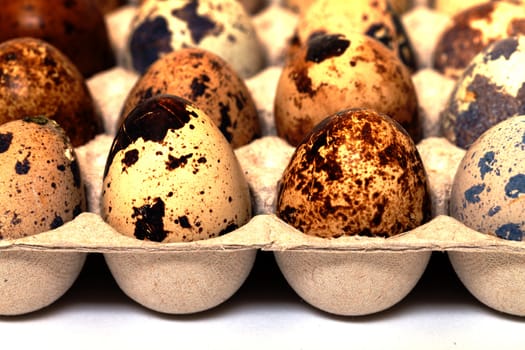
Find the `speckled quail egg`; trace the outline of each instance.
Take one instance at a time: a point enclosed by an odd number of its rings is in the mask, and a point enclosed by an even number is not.
[[[172,95],[157,95],[143,102],[130,112],[117,133],[108,156],[103,176],[102,217],[113,227],[121,233],[138,239],[161,242],[191,241],[210,238],[227,233],[245,224],[251,217],[251,201],[248,186],[241,168],[230,145],[217,127],[207,115],[188,101]]]
[[[489,129],[476,140],[467,151],[457,170],[453,183],[450,200],[450,215],[462,222],[467,226],[480,232],[493,235],[510,240],[525,240],[525,115],[519,115],[498,123]]]
[[[75,147],[84,144],[103,131],[103,122],[101,117],[95,109],[93,99],[81,74],[71,61],[57,49],[48,43],[38,39],[30,38],[16,38],[0,43],[0,123],[35,115],[44,116],[57,121],[66,132]]]
[[[56,122],[43,117],[29,117],[0,124],[0,163],[2,167],[0,174],[0,200],[2,204],[2,209],[0,213],[0,239],[14,239],[39,233],[54,229],[71,220],[86,209],[86,202],[83,182],[74,150],[63,130]]]
[[[422,130],[418,117],[418,105],[416,93],[409,70],[390,49],[379,42],[365,35],[354,32],[345,34],[321,34],[311,37],[304,47],[300,48],[286,63],[279,79],[274,102],[274,115],[278,135],[293,145],[297,145],[314,126],[329,115],[348,108],[371,108],[388,115],[400,123],[410,134],[417,143],[421,138]]]
[[[317,125],[296,149],[280,180],[276,208],[277,215],[287,223],[307,234],[333,238],[346,235],[381,236],[387,237],[407,231],[416,227],[427,221],[430,216],[430,200],[425,169],[413,141],[400,125],[387,116],[372,110],[360,109],[350,109],[332,115]]]
[[[128,45],[131,67],[142,74],[156,60],[164,54],[186,47],[199,47],[210,51],[220,56],[234,68],[242,78],[252,76],[264,66],[265,62],[264,52],[249,16],[239,2],[235,0],[183,0],[177,1],[145,0],[138,9],[132,22]]]
[[[115,64],[115,60],[109,39],[104,17],[94,0],[57,1],[37,0],[25,0],[21,1],[2,1],[2,11],[0,11],[0,42],[17,37],[30,37],[39,38],[53,45],[69,58],[86,78],[96,73],[109,68]]]
[[[256,107],[249,90],[243,81],[227,62],[211,52],[198,48],[187,48],[168,53],[156,61],[137,82],[129,93],[124,105],[119,122],[119,126],[122,121],[136,105],[154,95],[169,94],[185,98],[197,106],[213,120],[234,148],[247,144],[261,135],[261,128]]]
[[[283,6],[292,10],[299,13],[306,11],[312,3],[316,2],[316,0],[281,0],[280,2]],[[408,10],[413,4],[413,0],[390,0],[389,2],[396,13],[402,13]],[[358,5],[356,1],[349,2],[347,3],[352,3]]]
[[[525,34],[525,6],[503,1],[496,2],[488,2],[465,9],[453,17],[451,23],[444,31],[439,38],[434,51],[433,65],[435,69],[450,78],[457,79],[475,56],[491,43],[506,37]]]
[[[299,17],[296,32],[298,44],[302,45],[308,41],[311,36],[321,33],[330,34],[340,33],[345,34],[356,32],[370,36],[396,52],[397,56],[412,70],[416,70],[417,66],[413,50],[400,19],[394,11],[387,0],[344,1],[334,0],[315,0]]]
[[[441,115],[441,123],[443,135],[453,143],[462,148],[467,148],[486,130],[493,125],[511,116],[525,113],[525,72],[522,68],[525,64],[525,37],[520,36],[502,39],[490,45],[475,57],[459,79]]]

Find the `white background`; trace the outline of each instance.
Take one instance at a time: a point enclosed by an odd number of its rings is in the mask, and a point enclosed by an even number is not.
[[[137,304],[120,291],[106,266],[102,256],[98,254],[89,255],[85,267],[75,284],[61,299],[43,310],[24,316],[0,318],[0,334],[2,338],[2,349],[18,348],[61,349],[288,349],[525,349],[525,319],[502,314],[492,310],[477,301],[460,283],[450,265],[446,253],[434,253],[426,272],[416,287],[406,298],[389,310],[367,317],[338,317],[319,311],[302,301],[288,285],[277,268],[272,253],[265,252],[258,255],[253,271],[246,282],[232,298],[220,306],[205,312],[189,316],[164,315],[151,311]]]

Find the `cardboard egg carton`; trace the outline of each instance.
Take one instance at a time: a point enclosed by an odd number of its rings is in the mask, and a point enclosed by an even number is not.
[[[293,31],[295,15],[273,4],[253,17],[263,43],[272,47],[267,52],[271,66],[246,81],[258,108],[264,136],[235,151],[251,188],[254,205],[254,216],[246,225],[225,235],[207,240],[181,243],[160,243],[143,241],[122,235],[102,220],[100,213],[100,201],[103,171],[123,101],[138,76],[120,66],[99,74],[89,80],[88,85],[105,120],[106,134],[98,136],[89,143],[76,149],[88,196],[89,211],[54,230],[15,240],[0,240],[0,315],[17,315],[34,311],[53,303],[65,293],[79,275],[87,253],[102,253],[118,285],[130,298],[150,309],[165,313],[182,314],[207,310],[225,301],[238,290],[249,274],[258,250],[272,251],[283,274],[299,296],[316,308],[339,315],[365,315],[387,309],[406,297],[422,275],[433,251],[446,251],[460,279],[475,297],[492,308],[515,315],[525,316],[525,295],[520,292],[525,276],[525,245],[476,232],[448,216],[448,199],[455,170],[464,153],[439,135],[439,112],[454,84],[429,68],[429,48],[416,43],[436,41],[427,35],[446,23],[447,17],[420,5],[402,16],[415,48],[422,68],[413,77],[419,97],[426,138],[417,145],[428,174],[433,206],[433,220],[417,228],[390,238],[376,238],[351,236],[334,239],[326,239],[305,235],[280,220],[274,213],[277,183],[294,149],[276,135],[273,123],[273,100],[281,68],[279,64],[287,38]],[[122,66],[126,26],[132,15],[133,7],[126,7],[108,16],[111,39]],[[275,42],[275,32],[280,33],[281,42]]]

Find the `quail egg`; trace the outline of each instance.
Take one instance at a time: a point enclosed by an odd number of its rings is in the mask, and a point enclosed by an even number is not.
[[[417,143],[422,137],[422,129],[419,121],[417,96],[409,70],[391,50],[376,40],[355,31],[344,34],[319,34],[309,38],[305,46],[300,48],[286,63],[279,79],[274,102],[274,114],[277,134],[288,141],[292,145],[296,146],[313,127],[327,116],[347,108],[371,108],[388,115],[397,121],[406,129]]]
[[[153,62],[166,53],[186,47],[199,47],[213,52],[221,57],[230,64],[242,78],[250,77],[259,71],[265,64],[264,52],[261,46],[250,17],[243,8],[242,4],[235,0],[188,0],[176,1],[146,0],[140,5],[132,22],[128,45],[131,67],[140,73],[144,73]]]
[[[169,94],[185,98],[193,103],[210,116],[233,147],[237,148],[250,142],[261,135],[261,128],[256,107],[250,92],[244,82],[227,62],[211,52],[198,48],[187,48],[168,53],[155,62],[138,81],[129,93],[122,110],[119,125],[122,121],[136,105],[154,95]]]
[[[475,57],[459,79],[441,115],[441,123],[443,135],[453,143],[459,147],[466,149],[486,130],[493,125],[511,116],[525,113],[525,73],[522,68],[525,64],[525,37],[520,36],[502,39],[493,43]]]
[[[2,204],[2,209],[0,213],[0,239],[15,239],[54,229],[73,219],[86,209],[85,191],[77,159],[73,148],[63,129],[55,122],[43,117],[29,117],[0,124],[0,161],[2,168],[0,175],[0,200]]]
[[[519,115],[505,120],[491,127],[478,138],[467,151],[458,168],[454,178],[450,200],[450,215],[476,231],[497,236],[504,239],[520,241],[525,239],[525,165],[525,115]]]
[[[431,213],[431,205],[425,169],[414,143],[404,129],[396,122],[387,116],[372,110],[362,109],[348,109],[330,116],[317,125],[313,131],[298,145],[280,180],[276,208],[277,216],[292,226],[309,235],[334,238],[345,235],[378,236],[388,237],[410,230],[429,220]]]
[[[356,32],[372,37],[394,51],[404,64],[413,71],[417,69],[414,53],[401,21],[390,5],[388,0],[370,0],[349,2],[336,0],[316,0],[299,16],[297,27],[298,44],[303,45],[311,36],[321,33],[330,34]]]
[[[109,40],[108,33],[104,17],[95,1],[91,0],[59,1],[35,0],[25,0],[21,1],[2,1],[2,11],[0,11],[0,42],[19,37],[32,37],[44,40],[58,49],[74,63],[85,78],[89,77],[96,73],[109,68],[115,65],[115,60]]]
[[[85,144],[103,131],[103,123],[102,118],[95,109],[93,99],[81,74],[71,61],[55,47],[44,41],[33,38],[16,38],[0,43],[0,123],[35,115],[44,116],[57,121],[66,132],[75,147]]]
[[[160,242],[172,242],[191,241],[210,238],[230,232],[246,223],[251,217],[251,200],[248,186],[241,168],[230,145],[212,120],[201,110],[182,98],[170,95],[157,95],[141,103],[126,117],[115,138],[108,156],[103,176],[102,203],[102,217],[120,233],[139,239]]]
[[[524,5],[503,1],[488,2],[465,9],[453,17],[451,23],[443,32],[437,42],[434,53],[433,65],[435,69],[450,78],[457,79],[475,56],[487,46],[496,41],[507,37],[525,34],[525,9]]]

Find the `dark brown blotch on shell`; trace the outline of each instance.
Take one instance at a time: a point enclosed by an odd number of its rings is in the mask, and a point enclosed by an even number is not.
[[[119,151],[127,149],[130,144],[141,138],[145,141],[151,141],[161,143],[166,136],[169,130],[176,130],[182,128],[194,118],[199,118],[196,113],[187,109],[190,102],[179,97],[170,95],[157,95],[141,103],[134,109],[130,113],[124,120],[114,140],[106,162],[106,166],[104,172],[104,178],[106,177],[115,156]]]

